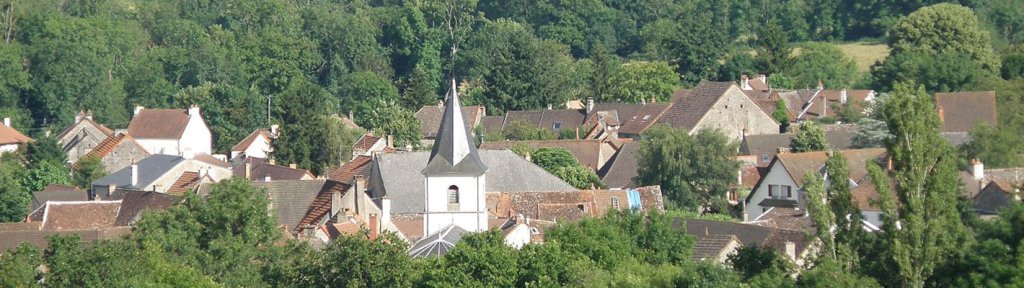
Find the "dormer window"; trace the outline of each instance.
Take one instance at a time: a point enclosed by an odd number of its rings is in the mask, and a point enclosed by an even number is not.
[[[552,130],[553,129],[557,130],[561,128],[562,122],[554,122],[552,126]]]

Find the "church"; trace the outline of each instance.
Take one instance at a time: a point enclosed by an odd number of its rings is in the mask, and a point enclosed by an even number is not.
[[[410,255],[420,257],[444,255],[466,234],[498,229],[504,233],[506,244],[517,248],[529,243],[542,243],[544,229],[562,221],[575,221],[583,218],[603,215],[608,209],[645,211],[650,210],[663,210],[662,194],[658,185],[627,190],[578,190],[524,158],[508,150],[490,150],[478,151],[466,122],[454,81],[445,102],[442,119],[431,151],[376,153],[369,164],[369,174],[364,195],[375,205],[368,210],[379,214],[379,223],[370,223],[370,230],[393,231],[411,244]]]

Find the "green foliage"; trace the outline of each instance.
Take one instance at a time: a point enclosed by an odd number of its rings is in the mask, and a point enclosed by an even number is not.
[[[0,222],[12,222],[24,220],[25,215],[30,211],[25,211],[30,203],[32,198],[31,191],[27,190],[22,184],[23,179],[27,178],[27,172],[20,159],[19,159],[11,153],[6,153],[0,156]]]
[[[785,132],[789,131],[790,126],[789,117],[788,112],[787,114],[788,108],[784,100],[780,99],[775,102],[775,110],[772,115],[773,119],[780,123],[780,132]]]
[[[328,111],[331,102],[329,97],[323,90],[309,83],[294,85],[285,92],[279,101],[278,118],[281,124],[278,138],[273,141],[274,149],[274,157],[281,163],[293,163],[300,167],[311,170],[316,174],[321,174],[329,168],[340,164],[340,155],[343,147],[328,145],[324,145],[324,140],[333,133],[326,127],[337,127],[329,124],[329,116],[322,116]],[[320,112],[308,111],[316,107]],[[339,145],[341,143],[327,143]]]
[[[859,76],[855,62],[848,57],[834,44],[811,42],[801,45],[799,55],[793,58],[792,65],[785,67],[786,73],[794,78],[794,87],[816,87],[820,80],[824,86],[838,89],[851,87]]]
[[[821,242],[821,255],[835,259],[836,255],[834,238],[831,230],[836,221],[835,216],[828,205],[828,200],[822,176],[816,171],[807,171],[804,176],[804,182],[801,187],[806,191],[807,199],[807,210],[815,227],[815,235]]]
[[[792,60],[792,54],[793,50],[792,46],[789,42],[789,36],[782,26],[773,21],[763,26],[758,30],[757,53],[755,60],[762,72],[772,74],[770,73],[780,72],[789,67]]]
[[[321,252],[316,252],[304,259],[303,275],[294,280],[298,286],[317,287],[412,287],[412,281],[410,277],[413,266],[412,260],[407,255],[407,248],[404,242],[392,233],[386,233],[374,240],[369,240],[367,231],[363,230],[359,233],[352,235],[344,235],[335,240]]]
[[[961,147],[968,159],[977,159],[983,162],[987,167],[996,168],[1019,167],[1023,161],[1020,155],[1024,152],[1024,142],[1020,135],[1008,129],[997,129],[984,124],[980,124],[972,130],[969,134],[972,140]]]
[[[1002,65],[1001,76],[1007,80],[1024,78],[1024,52],[1017,53],[1005,54],[1002,60]]]
[[[532,161],[539,166],[550,172],[552,172],[560,168],[580,165],[577,159],[566,149],[554,147],[555,148],[544,147],[546,148],[539,148],[533,152]]]
[[[90,155],[82,158],[72,166],[72,181],[74,185],[88,189],[91,187],[91,183],[107,175],[106,171],[101,159],[98,157]]]
[[[888,130],[885,122],[871,117],[865,117],[855,122],[860,128],[851,139],[853,148],[873,148],[882,147],[885,141],[891,137],[892,137]]]
[[[505,139],[514,141],[533,140],[552,140],[556,138],[554,134],[550,130],[538,127],[522,119],[516,119],[504,127],[502,133]]]
[[[725,197],[728,190],[737,180],[736,173],[739,168],[739,163],[735,158],[737,144],[718,130],[702,130],[691,137],[686,131],[658,125],[647,131],[642,141],[638,155],[638,176],[634,181],[641,185],[660,185],[665,196],[667,205],[676,208],[706,212],[715,212],[711,205],[713,200]]]
[[[560,167],[553,171],[551,173],[577,189],[582,189],[605,188],[604,184],[600,182],[600,179],[595,172],[595,171],[585,166],[577,164],[579,165]]]
[[[420,123],[415,117],[415,112],[401,106],[395,101],[378,100],[374,105],[372,109],[367,112],[360,121],[366,126],[376,128],[375,133],[382,135],[392,135],[398,147],[409,145],[413,147],[418,147],[421,134]]]
[[[990,72],[984,70],[980,62],[974,61],[962,54],[950,53],[931,55],[915,52],[905,52],[891,55],[883,63],[877,63],[872,68],[873,88],[880,91],[891,91],[896,84],[907,82],[913,82],[923,85],[928,92],[941,92],[960,91],[964,88],[991,76]]]
[[[968,8],[954,4],[939,4],[922,8],[902,19],[889,30],[889,44],[892,48],[892,54],[896,55],[909,52],[932,56],[947,54],[965,55],[969,62],[978,62],[985,71],[998,73],[1000,66],[1000,60],[992,48],[989,34],[981,29],[976,14]]]
[[[28,144],[25,151],[26,159],[31,165],[38,165],[44,162],[50,162],[60,164],[68,163],[68,156],[54,137],[41,137]]]
[[[202,115],[213,136],[214,151],[229,151],[231,147],[245,138],[256,129],[269,127],[265,99],[253,91],[247,91],[228,84],[220,84],[205,82],[197,86],[191,86],[183,89],[171,97],[175,107],[183,108],[192,105],[197,105],[201,110]]]
[[[663,61],[648,62],[644,61],[634,61],[622,64],[618,72],[609,79],[610,85],[608,100],[620,101],[630,103],[638,103],[645,101],[657,100],[659,102],[665,102],[671,99],[672,94],[680,82],[679,75],[675,73],[675,68]]]
[[[577,189],[589,189],[593,187],[604,187],[599,178],[593,170],[579,163],[577,159],[567,150],[563,148],[558,148],[544,147],[533,151],[531,157],[533,162]]]
[[[443,257],[438,264],[439,268],[426,273],[424,287],[473,287],[494,286],[507,287],[515,284],[519,276],[518,263],[515,250],[504,243],[502,234],[497,229],[482,233],[466,236],[457,244],[455,248]]]
[[[767,275],[787,275],[793,271],[792,264],[784,257],[789,257],[781,254],[770,248],[756,245],[747,245],[738,249],[736,253],[729,256],[727,260],[731,267],[742,275],[745,280],[750,280],[758,276]]]
[[[39,274],[36,270],[42,263],[41,252],[35,247],[27,243],[23,243],[17,247],[0,254],[0,285],[7,287],[33,287],[39,279]]]
[[[22,180],[22,187],[28,191],[39,191],[51,184],[68,185],[72,185],[72,179],[70,172],[64,164],[50,161],[45,161],[32,164],[26,172],[25,176]]]
[[[802,273],[797,283],[797,287],[803,287],[810,288],[817,287],[821,288],[830,287],[842,288],[873,287],[881,287],[875,279],[869,278],[844,269],[840,265],[833,261],[826,260],[818,263],[812,268]]]
[[[790,146],[793,152],[802,152],[823,151],[828,150],[830,146],[823,130],[819,125],[809,121],[800,124],[797,134],[791,141]]]

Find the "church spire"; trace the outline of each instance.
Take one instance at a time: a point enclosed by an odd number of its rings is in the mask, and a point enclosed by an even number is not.
[[[449,174],[470,175],[481,175],[488,170],[481,160],[464,119],[462,107],[457,94],[456,83],[453,78],[451,92],[445,104],[442,119],[427,166],[422,172],[425,175]]]

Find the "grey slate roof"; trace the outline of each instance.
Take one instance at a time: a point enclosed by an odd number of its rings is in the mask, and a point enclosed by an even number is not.
[[[145,210],[165,210],[178,203],[181,198],[177,196],[157,192],[147,191],[138,191],[118,189],[112,195],[112,199],[117,199],[121,200],[121,207],[115,221],[115,226],[128,226],[133,224],[138,221]]]
[[[375,196],[385,193],[392,198],[392,214],[420,213],[424,211],[424,175],[418,172],[426,165],[429,154],[425,152],[399,152],[391,153],[377,154],[374,159],[373,180],[370,184]],[[539,167],[508,150],[481,150],[479,154],[484,164],[490,168],[485,174],[485,188],[487,192],[567,191],[576,189]],[[374,185],[383,185],[383,187],[374,187]]]
[[[609,160],[610,164],[605,164],[606,168],[601,173],[601,181],[610,188],[632,188],[636,186],[633,182],[633,178],[638,175],[638,159],[639,143],[635,142],[626,142],[611,160]]]
[[[280,225],[286,225],[287,231],[296,231],[294,230],[305,214],[315,198],[326,183],[327,179],[318,179],[316,180],[288,180],[265,182],[253,182],[254,186],[267,189],[269,194],[275,215]]]
[[[410,257],[436,257],[445,255],[454,248],[456,244],[461,238],[470,233],[456,225],[452,224],[433,234],[423,238],[415,243],[409,250]]]
[[[88,192],[74,187],[55,184],[50,184],[40,191],[33,192],[33,200],[30,206],[30,211],[33,211],[39,207],[45,205],[46,202],[51,201],[88,201]]]
[[[469,129],[467,129],[459,98],[456,91],[455,83],[453,79],[450,97],[444,107],[444,111],[427,166],[421,171],[425,175],[454,174],[459,175],[483,175],[488,169],[481,160]]]
[[[99,186],[115,185],[119,188],[123,188],[143,190],[157,180],[165,173],[185,160],[185,159],[179,156],[155,154],[147,157],[136,163],[139,170],[138,181],[135,186],[130,186],[131,178],[131,167],[129,166],[93,182],[92,185]]]

